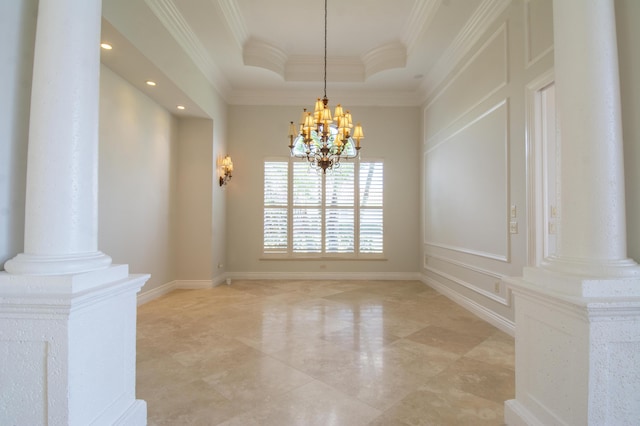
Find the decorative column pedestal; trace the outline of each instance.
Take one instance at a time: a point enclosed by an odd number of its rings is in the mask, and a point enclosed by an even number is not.
[[[135,399],[136,330],[136,294],[149,277],[148,275],[129,275],[127,265],[120,265],[97,271],[71,275],[47,276],[20,276],[0,272],[0,394],[0,425],[116,425],[129,426],[146,425],[146,402]]]
[[[564,274],[542,269],[526,268],[522,279],[512,278],[504,280],[513,290],[516,314],[516,399],[505,402],[505,424],[510,425],[634,425],[640,418],[640,306],[640,279],[615,280],[597,279],[583,281],[581,285],[597,287],[601,292],[610,291],[610,295],[594,296],[581,296],[568,294],[554,289],[560,283],[581,286],[575,280]],[[620,288],[632,289],[627,297],[621,296]]]
[[[613,0],[553,0],[556,94],[560,141],[560,221],[558,229],[558,254],[537,268],[524,268],[523,277],[503,280],[513,289],[516,319],[516,399],[505,402],[505,422],[509,425],[637,425],[640,420],[640,267],[626,256],[626,223],[617,48]]]

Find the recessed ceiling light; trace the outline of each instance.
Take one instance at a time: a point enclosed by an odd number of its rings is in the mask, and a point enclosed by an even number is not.
[[[156,82],[149,80],[147,80],[146,83],[147,85],[152,86],[156,86]]]
[[[102,49],[107,50],[112,50],[112,48],[113,48],[111,44],[107,43],[101,43],[100,45]]]
[[[181,105],[177,105],[177,106],[176,108],[180,110],[185,110],[185,106]]]

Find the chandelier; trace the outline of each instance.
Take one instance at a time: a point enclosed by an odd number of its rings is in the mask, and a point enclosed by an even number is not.
[[[336,107],[332,118],[331,111],[328,105],[329,101],[326,94],[327,76],[327,0],[324,1],[324,95],[322,99],[317,99],[313,114],[304,108],[298,130],[291,120],[288,134],[289,142],[289,148],[293,157],[306,159],[312,167],[325,173],[327,169],[332,170],[340,166],[340,160],[356,158],[359,154],[360,142],[364,137],[362,128],[359,122],[354,128],[350,111],[344,110],[339,103]]]

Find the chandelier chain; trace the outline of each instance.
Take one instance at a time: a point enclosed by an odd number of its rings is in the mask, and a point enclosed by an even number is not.
[[[290,123],[288,135],[290,152],[293,157],[305,159],[309,162],[310,166],[325,173],[327,169],[332,170],[339,168],[341,159],[351,159],[359,157],[360,142],[364,137],[362,126],[358,122],[354,129],[350,112],[344,110],[339,103],[336,107],[333,119],[329,108],[327,94],[327,62],[328,40],[328,0],[324,0],[324,95],[323,99],[318,98],[313,112],[308,112],[305,107],[300,121],[298,130],[292,120]]]
[[[324,5],[324,41],[324,97],[326,100],[327,96],[326,94],[327,78],[327,0],[325,0]]]

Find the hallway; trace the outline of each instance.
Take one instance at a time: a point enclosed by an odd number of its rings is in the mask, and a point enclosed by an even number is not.
[[[503,425],[503,402],[514,397],[514,367],[513,338],[493,327],[418,281],[234,281],[231,285],[202,290],[178,290],[139,307],[137,346],[137,398],[147,400],[149,425],[323,425]]]

